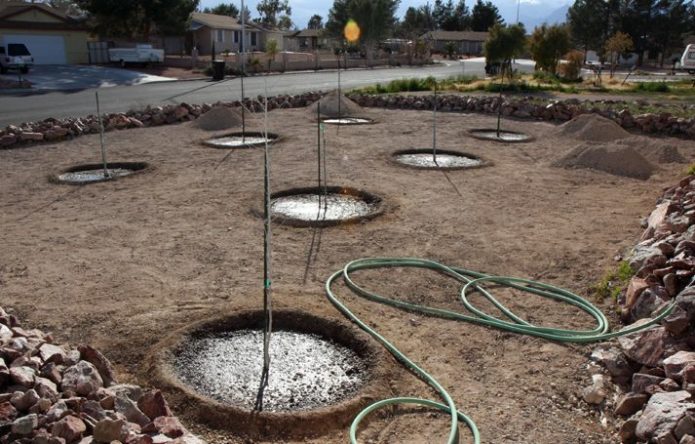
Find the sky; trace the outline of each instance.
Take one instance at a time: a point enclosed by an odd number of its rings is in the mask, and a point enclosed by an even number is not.
[[[326,20],[329,10],[333,3],[331,0],[289,0],[292,11],[292,19],[298,28],[305,28],[311,16],[319,13]],[[572,2],[568,0],[520,0],[521,18],[536,18],[543,19],[559,8]],[[507,23],[516,23],[517,0],[492,0]],[[425,4],[427,0],[401,0],[399,11],[401,17],[410,6],[419,6]],[[220,3],[227,3],[232,2],[240,7],[240,0],[201,0],[201,8],[213,7]],[[253,18],[258,16],[256,8],[258,0],[245,0],[245,4],[250,8]],[[466,3],[470,9],[476,0],[467,0]],[[430,0],[431,4],[435,0]]]

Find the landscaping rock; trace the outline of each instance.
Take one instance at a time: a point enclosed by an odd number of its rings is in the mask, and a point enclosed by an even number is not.
[[[86,396],[96,392],[98,388],[103,387],[103,381],[98,371],[94,365],[86,361],[81,361],[73,366],[66,369],[63,375],[61,385],[62,391],[71,391],[79,395]]]
[[[688,410],[695,408],[695,404],[691,402],[692,398],[691,394],[686,391],[678,391],[676,392],[656,393],[651,397],[640,418],[636,428],[636,435],[638,439],[648,440],[662,436],[673,431],[678,423],[685,415]]]

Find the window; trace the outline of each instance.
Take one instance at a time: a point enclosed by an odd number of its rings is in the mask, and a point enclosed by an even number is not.
[[[0,46],[0,55],[4,55],[5,54],[5,50],[4,46]]]
[[[219,42],[223,42],[224,40],[224,30],[217,30],[217,36],[216,41]]]
[[[252,46],[256,46],[257,44],[257,33],[253,32],[251,34],[251,44]]]
[[[8,47],[8,54],[11,56],[28,56],[32,55],[30,53],[24,44],[9,44]]]
[[[693,60],[695,60],[695,52],[689,52],[688,55],[688,59]]]
[[[234,31],[233,33],[233,37],[234,43],[239,43],[239,38],[240,36],[239,31]]]

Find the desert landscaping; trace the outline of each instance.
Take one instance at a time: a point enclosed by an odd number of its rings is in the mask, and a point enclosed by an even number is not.
[[[568,124],[503,117],[502,129],[532,136],[530,142],[509,144],[471,138],[469,130],[496,127],[496,117],[457,111],[437,115],[438,147],[482,161],[473,168],[413,168],[394,161],[395,152],[432,147],[432,111],[364,107],[345,101],[350,116],[372,119],[372,125],[324,125],[326,184],[336,190],[351,189],[378,198],[378,213],[349,223],[318,227],[273,223],[272,260],[274,308],[297,318],[297,325],[314,335],[329,330],[336,344],[353,346],[366,363],[334,402],[248,420],[248,407],[231,406],[228,417],[220,414],[233,395],[217,400],[186,385],[173,369],[196,325],[226,325],[224,319],[263,309],[263,148],[214,149],[202,142],[238,130],[238,112],[216,107],[207,121],[196,121],[107,132],[104,140],[110,161],[147,164],[137,175],[81,186],[61,184],[49,178],[78,164],[100,164],[99,135],[94,134],[0,151],[1,291],[0,407],[0,426],[8,429],[3,442],[101,442],[105,435],[129,443],[218,443],[283,442],[346,443],[350,422],[363,406],[382,398],[407,396],[438,400],[437,395],[335,308],[323,294],[328,277],[354,259],[384,257],[423,258],[488,274],[533,279],[582,295],[607,315],[611,330],[657,314],[685,288],[692,271],[676,274],[693,250],[673,233],[692,233],[690,178],[682,181],[695,155],[693,140],[631,132],[595,114],[577,114]],[[674,394],[676,403],[687,403],[691,390],[681,368],[663,367],[664,359],[687,347],[690,315],[681,303],[679,328],[672,327],[673,314],[655,328],[664,347],[646,358],[635,347],[644,345],[643,333],[600,345],[615,354],[594,351],[599,343],[570,344],[400,310],[363,299],[339,281],[332,289],[351,310],[440,382],[463,412],[476,422],[483,443],[613,443],[642,441],[687,443],[695,434],[681,424],[692,408],[649,429],[638,421],[648,398]],[[278,108],[268,113],[268,128],[279,137],[270,147],[272,193],[317,186],[317,126],[315,108]],[[461,312],[460,283],[432,270],[397,267],[353,272],[352,277],[371,292],[416,304]],[[449,429],[449,414],[404,405],[375,412],[359,430],[360,443],[445,442]],[[591,317],[571,305],[490,283],[500,301],[532,325],[589,331],[596,326]],[[617,299],[596,297],[595,285],[622,260],[630,261],[637,275]],[[264,134],[263,114],[257,106],[246,122],[248,131]],[[490,302],[473,293],[471,303],[499,317]],[[637,407],[626,416],[615,411],[627,394]],[[87,385],[70,386],[70,376],[81,371],[91,377]],[[656,377],[635,394],[634,373]],[[189,352],[184,373],[191,379],[199,365]],[[20,383],[17,368],[30,368],[36,378]],[[461,443],[473,443],[472,435],[460,425]],[[650,301],[638,300],[646,288],[654,291]],[[643,240],[641,255],[636,260],[632,249]],[[666,223],[679,210],[680,225]],[[624,419],[636,412],[630,432]],[[117,429],[106,435],[104,420]],[[661,208],[647,221],[660,197]],[[66,413],[55,412],[61,402]]]

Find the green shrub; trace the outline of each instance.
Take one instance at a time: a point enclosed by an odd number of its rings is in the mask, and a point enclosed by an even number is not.
[[[664,93],[670,91],[670,87],[665,83],[667,82],[641,82],[636,85],[634,89],[635,91],[644,92],[659,92]]]
[[[593,288],[593,290],[599,300],[604,300],[607,298],[611,298],[612,300],[616,300],[627,286],[629,282],[635,273],[627,261],[621,261],[616,269],[607,271],[598,283]]]
[[[691,164],[693,165],[690,165],[687,171],[687,175],[695,175],[695,164]]]

